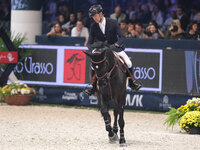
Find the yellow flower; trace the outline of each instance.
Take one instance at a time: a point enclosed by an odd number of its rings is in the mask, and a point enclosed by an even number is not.
[[[21,90],[21,94],[24,94],[22,95],[26,94],[30,94],[30,92],[29,88],[22,88]]]
[[[200,126],[200,112],[198,111],[192,111],[188,112],[183,116],[181,118],[179,126],[180,124],[180,128],[184,129],[186,130],[187,132],[186,128],[187,129],[191,128],[192,127],[196,127]]]
[[[20,81],[15,81],[17,82],[11,82],[7,84],[7,85],[0,89],[1,94],[2,92],[2,96],[18,95],[23,94],[23,95],[26,94],[35,94],[35,90],[34,89],[29,87],[25,84]]]
[[[7,86],[4,86],[1,90],[3,93],[7,88]]]

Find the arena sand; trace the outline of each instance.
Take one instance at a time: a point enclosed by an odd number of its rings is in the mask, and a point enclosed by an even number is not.
[[[127,147],[119,147],[119,143],[113,144],[109,144],[107,134],[105,130],[104,123],[99,111],[92,109],[82,109],[68,108],[45,106],[9,106],[4,104],[0,104],[0,150],[199,150],[200,135],[190,135],[180,130],[178,126],[175,126],[173,130],[169,129],[167,130],[163,124],[168,115],[162,114],[157,114],[137,112],[125,112],[125,135],[127,143]],[[112,111],[110,116],[113,116]]]

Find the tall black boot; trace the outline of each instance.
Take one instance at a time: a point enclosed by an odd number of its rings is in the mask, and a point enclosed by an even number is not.
[[[91,82],[92,88],[91,89],[89,88],[84,89],[84,91],[83,92],[90,96],[95,94],[96,90],[97,79],[96,78],[95,73],[92,69],[92,74],[91,72],[92,78]]]
[[[133,74],[132,70],[133,72],[132,68],[128,68],[127,73],[127,77],[129,77],[129,86],[132,90],[137,91],[142,87],[142,83],[139,81],[134,79]]]

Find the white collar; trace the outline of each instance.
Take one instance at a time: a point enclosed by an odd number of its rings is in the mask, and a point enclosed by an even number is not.
[[[98,24],[105,26],[106,22],[105,16],[104,18],[103,16],[103,21]]]
[[[105,34],[105,32],[106,20],[104,16],[103,18],[103,20],[100,24],[99,22],[99,26],[103,34]]]

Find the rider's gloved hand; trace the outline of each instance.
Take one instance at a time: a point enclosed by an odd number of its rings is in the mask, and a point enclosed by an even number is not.
[[[110,48],[114,50],[115,48],[116,50],[116,47],[113,43],[111,46],[110,44]]]
[[[92,50],[93,55],[97,49],[96,48]]]
[[[110,45],[110,48],[116,50],[114,49],[119,48],[119,44],[115,43],[115,44]]]
[[[113,43],[110,47],[111,49],[115,51],[119,51],[120,46],[116,43],[114,45]]]
[[[105,47],[98,50],[102,52],[108,50],[109,48],[110,47]]]

